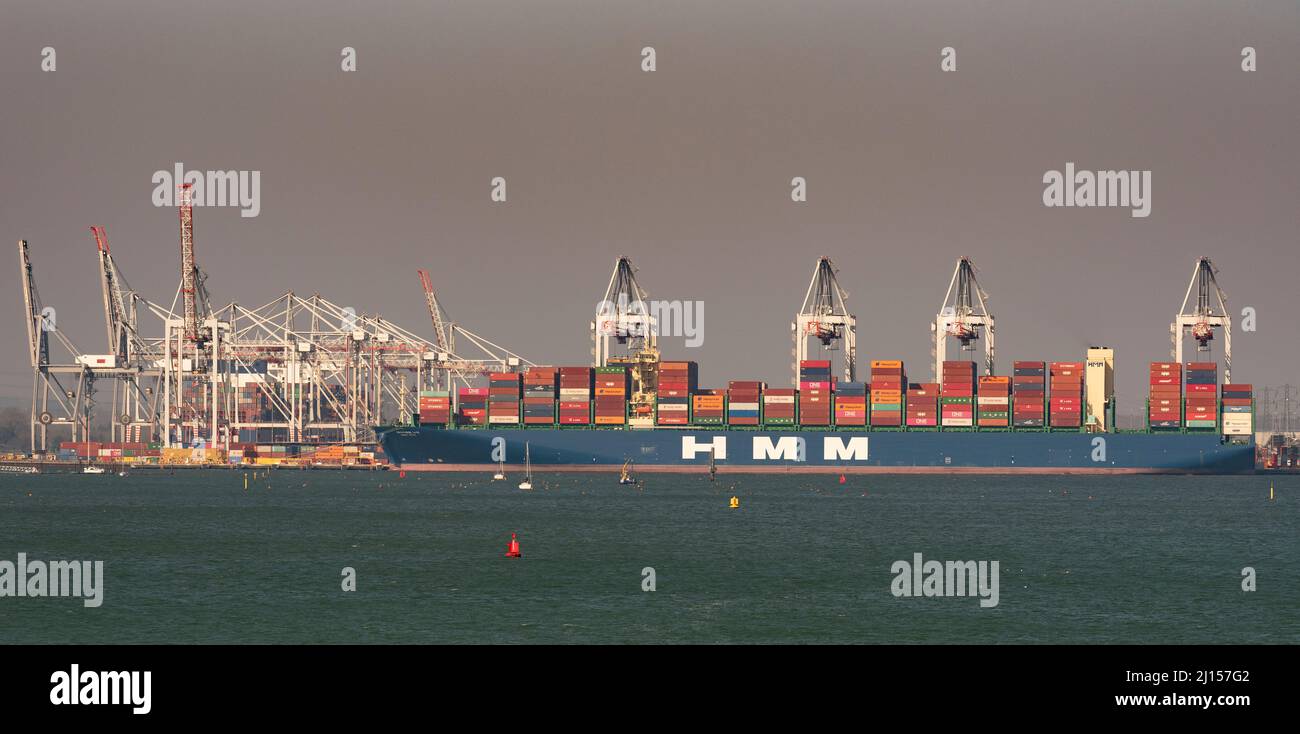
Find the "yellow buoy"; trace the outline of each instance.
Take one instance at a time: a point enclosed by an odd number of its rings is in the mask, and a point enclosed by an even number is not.
[[[1270,501],[1274,501],[1275,497],[1274,492],[1274,486],[1272,482],[1270,484],[1270,494],[1269,499]]]
[[[739,501],[738,497],[734,496],[730,500],[729,506],[731,509],[735,509],[739,508]]]

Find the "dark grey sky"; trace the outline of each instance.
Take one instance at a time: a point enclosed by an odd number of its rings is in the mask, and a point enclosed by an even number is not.
[[[0,222],[7,248],[30,239],[43,298],[59,310],[60,326],[89,353],[105,348],[90,224],[105,225],[131,285],[168,302],[179,277],[176,211],[152,207],[150,176],[161,168],[261,170],[262,215],[248,220],[233,209],[196,210],[196,250],[215,301],[262,303],[289,289],[326,296],[430,334],[414,269],[430,268],[451,318],[542,363],[585,363],[588,358],[587,324],[617,254],[630,254],[653,297],[705,300],[705,345],[688,351],[665,339],[667,356],[698,359],[709,387],[734,379],[789,380],[790,323],[818,255],[833,256],[859,321],[860,358],[903,358],[914,378],[928,377],[928,330],[958,254],[974,257],[998,321],[1000,367],[1015,359],[1080,359],[1089,342],[1117,348],[1117,385],[1131,410],[1145,389],[1145,362],[1168,356],[1168,326],[1199,254],[1214,257],[1233,310],[1256,307],[1260,331],[1235,334],[1235,381],[1265,384],[1300,380],[1296,322],[1300,183],[1300,5],[1294,2],[653,2],[170,2],[7,4],[0,14]],[[1089,169],[1151,169],[1154,189],[1151,217],[1133,219],[1125,209],[1045,209],[1041,175],[1069,161]],[[22,344],[17,261],[11,249],[0,275],[3,344]],[[0,396],[24,396],[30,386],[25,358],[18,348],[0,350]],[[508,178],[509,204],[489,203],[491,177]],[[789,202],[791,176],[808,178],[809,202]],[[359,72],[339,71],[342,46],[357,48]],[[1240,71],[1240,49],[1257,47],[1259,72]],[[658,72],[639,71],[643,45],[658,49]],[[938,71],[943,46],[957,48],[958,72]],[[40,49],[56,47],[58,71],[40,71]]]

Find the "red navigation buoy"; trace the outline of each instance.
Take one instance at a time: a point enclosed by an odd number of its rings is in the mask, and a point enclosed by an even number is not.
[[[510,558],[521,558],[520,546],[516,534],[512,532],[512,536],[510,541],[508,547],[505,557]]]
[[[400,479],[404,479],[407,473],[403,470],[399,472],[399,477]]]
[[[845,484],[846,482],[846,478],[845,476],[842,472],[839,478],[839,483],[841,484]]]

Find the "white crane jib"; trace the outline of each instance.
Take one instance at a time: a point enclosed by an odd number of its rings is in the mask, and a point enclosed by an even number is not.
[[[793,384],[798,388],[799,364],[808,358],[809,339],[817,339],[826,350],[835,349],[841,341],[844,349],[843,380],[856,381],[856,317],[848,312],[846,305],[847,295],[838,283],[834,266],[829,257],[821,257],[816,264],[804,301],[791,327],[794,344]]]
[[[946,359],[948,338],[957,339],[962,351],[975,351],[975,342],[982,339],[984,346],[984,375],[994,375],[995,351],[995,318],[988,312],[986,304],[988,297],[976,280],[974,265],[969,258],[963,256],[958,259],[944,302],[931,327],[934,344],[934,380],[941,385],[943,380],[943,363]]]
[[[1231,318],[1226,307],[1226,296],[1216,282],[1216,270],[1208,257],[1200,257],[1196,264],[1183,303],[1170,328],[1173,345],[1172,355],[1179,364],[1184,364],[1184,340],[1187,335],[1196,341],[1198,352],[1210,352],[1215,330],[1222,329],[1224,344],[1223,357],[1224,367],[1223,376],[1224,384],[1231,384]],[[1191,300],[1195,290],[1196,301]]]

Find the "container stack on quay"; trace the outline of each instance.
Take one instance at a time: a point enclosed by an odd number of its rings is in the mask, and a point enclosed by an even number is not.
[[[553,367],[531,367],[526,371],[523,381],[523,421],[525,425],[552,425],[556,424],[557,369]]]
[[[1046,415],[1045,408],[1047,403],[1046,382],[1046,363],[1039,361],[1015,361],[1013,365],[1012,388],[1012,398],[1013,402],[1012,419],[1013,427],[1030,428],[1043,428],[1046,424]]]
[[[1005,428],[1010,426],[1010,412],[1011,378],[1003,376],[982,376],[977,379],[976,416],[977,426],[983,428]]]
[[[1253,393],[1251,384],[1226,384],[1222,386],[1222,430],[1225,435],[1250,435],[1254,432],[1253,419]]]
[[[559,376],[559,422],[561,426],[581,426],[590,425],[592,421],[591,411],[592,407],[593,371],[591,367],[561,367],[558,372]]]
[[[140,442],[76,442],[66,441],[60,443],[55,451],[55,460],[64,461],[90,463],[157,463],[162,455],[159,445]]]
[[[903,417],[904,395],[907,383],[903,362],[899,360],[872,360],[871,367],[869,422],[871,426],[892,427],[900,427],[904,425]]]
[[[691,424],[696,425],[720,426],[725,423],[725,391],[717,389],[701,389],[692,395]]]
[[[626,366],[607,366],[595,368],[595,425],[624,425],[627,421],[627,404],[629,393],[629,374]]]
[[[839,426],[866,426],[868,422],[868,388],[865,382],[837,382],[835,386],[834,401],[835,424]]]
[[[447,425],[451,419],[450,392],[445,390],[423,390],[419,392],[418,417],[420,425]]]
[[[1149,374],[1148,423],[1149,428],[1165,429],[1182,427],[1181,403],[1182,399],[1182,371],[1179,363],[1159,362],[1151,362]]]
[[[488,408],[489,388],[461,387],[458,394],[457,422],[462,425],[486,425],[488,421]]]
[[[975,362],[968,361],[946,361],[942,363],[943,376],[940,401],[941,407],[941,426],[946,427],[969,428],[975,426]]]
[[[1217,363],[1211,362],[1187,362],[1185,371],[1184,426],[1189,429],[1214,429],[1218,427]]]
[[[691,394],[698,390],[698,365],[692,361],[663,361],[659,365],[656,399],[656,425],[689,425]]]
[[[763,411],[763,424],[771,426],[795,426],[798,422],[797,405],[798,391],[792,388],[769,388],[762,393]]]
[[[520,424],[521,376],[517,373],[492,373],[489,378],[489,387],[488,420],[489,424],[514,425]]]
[[[1080,428],[1082,424],[1084,392],[1084,362],[1052,362],[1049,367],[1049,425],[1054,428]]]
[[[936,428],[939,424],[939,409],[940,387],[938,383],[915,383],[910,385],[906,393],[906,423],[907,427],[926,428]]]
[[[799,365],[799,387],[798,408],[801,425],[827,426],[832,423],[833,380],[831,376],[831,364],[829,360],[802,360]]]
[[[727,420],[729,425],[738,426],[758,426],[760,422],[760,400],[765,384],[759,381],[731,381],[728,386],[727,403]]]

